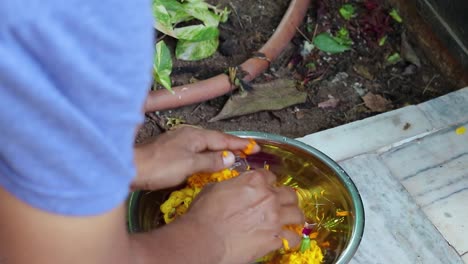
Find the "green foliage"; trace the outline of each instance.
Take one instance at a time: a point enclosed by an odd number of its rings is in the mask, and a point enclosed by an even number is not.
[[[336,42],[337,42],[342,45],[349,46],[351,46],[353,43],[349,35],[349,31],[344,27],[341,27],[334,38]]]
[[[219,44],[218,38],[219,34],[218,26],[220,22],[226,22],[230,12],[226,9],[220,9],[207,3],[203,0],[153,0],[153,12],[156,19],[156,29],[163,33],[175,38],[179,39],[176,49],[176,57],[179,59],[192,61],[206,58],[212,55],[216,51]],[[178,23],[196,20],[200,24],[192,23],[189,26],[177,27]]]
[[[347,45],[339,43],[335,38],[337,38],[328,33],[322,33],[318,35],[314,39],[313,43],[317,48],[325,52],[332,53],[330,54],[340,53],[344,52],[350,49],[350,45]]]
[[[394,7],[390,12],[389,14],[393,19],[399,23],[402,23],[403,21],[403,20],[396,9]]]
[[[390,64],[395,64],[399,62],[400,60],[401,62],[401,57],[399,53],[397,52],[394,53],[387,57],[387,62]]]
[[[341,15],[345,20],[349,20],[354,17],[356,16],[356,11],[355,7],[351,4],[344,4],[339,10],[339,12]]]
[[[384,37],[383,35],[383,37],[379,39],[378,44],[380,46],[384,46],[388,37],[386,34]]]
[[[310,62],[308,63],[304,66],[310,70],[315,71],[316,69],[316,64],[312,62]]]
[[[219,44],[218,38],[214,38],[216,39],[212,39],[201,41],[195,42],[183,40],[179,40],[176,49],[176,58],[183,60],[189,60],[191,61],[196,60],[200,60],[208,57],[212,55],[216,51]]]
[[[153,66],[155,81],[163,86],[171,92],[173,92],[171,82],[170,75],[172,71],[172,60],[170,52],[167,46],[164,41],[159,41],[156,45],[156,49],[154,59]]]

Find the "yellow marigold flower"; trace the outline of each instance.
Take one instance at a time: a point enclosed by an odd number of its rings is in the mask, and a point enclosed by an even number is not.
[[[283,255],[278,259],[273,260],[270,264],[318,264],[322,263],[323,258],[323,254],[320,248],[317,244],[316,241],[311,241],[311,245],[310,249],[302,253],[298,251],[297,252],[293,252],[287,253]]]
[[[211,182],[211,174],[207,173],[196,173],[189,177],[187,181],[188,182],[188,186],[194,188],[201,188],[208,183]]]
[[[282,239],[283,247],[285,251],[289,251],[290,249],[288,240],[285,238],[280,238]]]
[[[160,209],[163,214],[165,222],[168,223],[172,222],[177,217],[185,214],[193,200],[200,191],[200,189],[198,188],[191,189],[193,188],[186,188],[172,192],[168,199],[160,206]]]

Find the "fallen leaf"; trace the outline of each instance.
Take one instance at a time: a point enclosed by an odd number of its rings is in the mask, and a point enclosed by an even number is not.
[[[416,54],[415,50],[413,48],[409,43],[407,37],[405,33],[402,33],[401,38],[401,57],[405,60],[417,66],[417,67],[421,67],[421,62],[419,58]]]
[[[318,107],[324,109],[332,108],[336,108],[341,100],[337,99],[331,95],[328,95],[328,97],[329,99],[318,104]]]
[[[285,79],[279,79],[271,82],[260,84],[254,84],[252,91],[248,92],[238,93],[230,97],[219,114],[212,118],[209,122],[213,122],[234,117],[253,113],[261,111],[275,110],[279,110],[287,107],[305,102],[307,98],[307,93],[300,91],[296,88],[296,81]]]
[[[366,107],[370,109],[371,111],[376,112],[384,112],[390,109],[391,109],[391,102],[383,97],[384,96],[373,94],[371,91],[364,96],[362,98]]]
[[[294,113],[296,114],[295,115],[296,119],[300,120],[304,118],[305,116],[305,115],[304,111],[298,111]]]
[[[357,65],[353,66],[354,71],[358,74],[366,79],[371,80],[375,79],[374,78],[373,74],[372,74],[367,66],[363,65]]]

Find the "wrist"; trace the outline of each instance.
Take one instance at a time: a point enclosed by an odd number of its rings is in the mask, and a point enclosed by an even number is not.
[[[226,251],[225,243],[222,236],[218,234],[212,224],[209,225],[205,224],[198,220],[187,215],[179,218],[175,223],[178,225],[176,229],[180,232],[178,237],[185,240],[190,247],[193,247],[191,254],[196,256],[196,262],[194,258],[191,263],[214,263],[223,264]]]
[[[225,251],[224,243],[218,237],[210,228],[189,219],[182,217],[172,223],[157,229],[151,232],[131,235],[130,239],[131,243],[132,254],[135,259],[135,263],[139,264],[154,263],[155,259],[160,263],[170,263],[177,264],[182,263],[191,263],[195,264],[200,263],[225,263],[224,259]]]

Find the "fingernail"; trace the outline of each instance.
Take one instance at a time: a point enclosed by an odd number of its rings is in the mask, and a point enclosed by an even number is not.
[[[235,157],[233,153],[229,151],[223,151],[222,153],[223,163],[225,167],[229,167],[233,165],[235,161]]]

